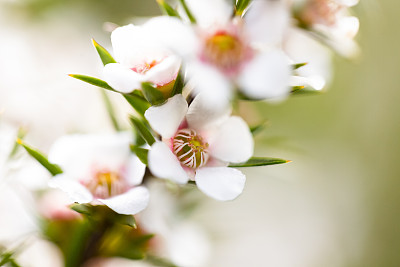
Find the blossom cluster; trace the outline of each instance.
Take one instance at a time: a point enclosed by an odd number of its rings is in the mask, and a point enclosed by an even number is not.
[[[247,176],[239,168],[285,163],[289,161],[267,157],[254,157],[254,143],[252,130],[234,108],[234,104],[240,101],[283,101],[292,95],[320,92],[329,81],[329,72],[322,59],[328,58],[328,47],[343,56],[351,57],[357,54],[358,48],[353,39],[358,30],[358,19],[350,15],[350,7],[356,4],[357,0],[252,0],[225,1],[221,0],[182,0],[174,4],[159,0],[158,4],[165,15],[152,18],[141,25],[131,24],[115,28],[111,34],[112,53],[92,40],[104,66],[101,79],[73,73],[72,77],[122,95],[135,111],[130,117],[132,129],[121,129],[110,111],[117,133],[79,134],[64,136],[55,142],[50,151],[48,158],[19,140],[18,142],[54,176],[49,182],[50,186],[66,192],[73,202],[84,205],[74,209],[84,213],[81,208],[91,208],[105,205],[117,214],[134,215],[146,209],[152,194],[146,185],[150,179],[162,179],[178,186],[194,185],[207,196],[220,201],[234,200],[243,192]]]

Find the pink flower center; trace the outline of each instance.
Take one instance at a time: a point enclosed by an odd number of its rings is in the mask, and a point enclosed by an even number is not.
[[[220,30],[205,39],[202,52],[201,57],[204,61],[212,64],[223,71],[229,74],[236,73],[248,57],[249,48],[246,44],[238,34],[233,34],[225,30]]]
[[[150,62],[145,62],[144,64],[136,66],[130,69],[137,73],[140,74],[144,74],[148,71],[155,66],[160,63],[155,60],[154,60]]]
[[[208,143],[204,142],[203,138],[199,135],[192,129],[183,129],[179,130],[173,139],[173,151],[181,163],[186,166],[195,169],[204,166],[207,162],[209,158],[208,149]]]
[[[107,198],[121,194],[127,191],[128,185],[124,179],[122,179],[119,173],[111,171],[96,171],[92,179],[88,182],[85,185],[95,198]]]

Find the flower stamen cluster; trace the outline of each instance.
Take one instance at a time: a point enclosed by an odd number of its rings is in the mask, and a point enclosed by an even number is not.
[[[183,129],[178,131],[173,140],[173,151],[181,163],[186,166],[195,169],[204,166],[207,162],[209,158],[209,154],[207,150],[209,145],[205,142],[201,136],[197,134],[194,130],[190,129]]]

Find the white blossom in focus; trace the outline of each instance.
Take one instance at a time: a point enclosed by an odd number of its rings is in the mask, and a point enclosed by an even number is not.
[[[253,138],[247,125],[242,118],[235,116],[229,116],[229,110],[217,112],[207,104],[208,98],[200,93],[193,101],[189,107],[186,101],[182,95],[177,95],[169,99],[164,105],[150,107],[145,113],[146,118],[154,130],[162,136],[162,141],[153,144],[148,156],[150,170],[156,177],[168,179],[180,184],[186,184],[189,179],[194,180],[201,191],[212,198],[223,201],[235,199],[243,190],[246,178],[239,170],[228,167],[229,162],[235,163],[244,162],[252,156],[254,147]]]
[[[157,87],[161,89],[165,87],[172,88],[174,80],[175,80],[180,67],[180,61],[178,57],[172,54],[170,50],[160,45],[155,35],[147,25],[137,26],[131,24],[115,29],[111,35],[111,39],[115,58],[118,63],[110,63],[105,66],[103,72],[105,81],[113,88],[123,93],[129,93],[136,89],[141,89],[141,82],[151,82]]]
[[[56,176],[50,180],[50,186],[61,189],[67,193],[73,202],[82,203],[104,204],[116,212],[122,214],[135,214],[141,211],[147,206],[149,199],[149,191],[143,186],[139,186],[142,182],[145,170],[145,165],[138,159],[136,155],[131,154],[129,146],[131,139],[130,135],[126,133],[120,133],[116,134],[92,135],[77,135],[64,136],[57,140],[52,147],[49,153],[49,160],[53,163],[58,164],[64,172]]]

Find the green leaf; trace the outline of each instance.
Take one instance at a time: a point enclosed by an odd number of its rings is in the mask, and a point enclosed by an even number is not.
[[[69,76],[85,82],[102,88],[115,92],[118,92],[110,86],[104,81],[100,79],[93,77],[84,75],[76,74],[69,74]]]
[[[186,4],[185,0],[180,0],[180,2],[182,6],[183,7],[186,14],[192,24],[195,24],[196,23],[196,19],[195,18],[192,14],[190,10]]]
[[[136,221],[133,215],[126,215],[118,214],[120,215],[116,216],[116,222],[120,223],[120,224],[129,226],[136,229],[137,227]]]
[[[143,164],[148,165],[148,159],[147,161],[148,155],[148,149],[143,148],[133,145],[130,146],[132,152],[136,154],[136,156],[140,159]]]
[[[18,152],[18,148],[20,148],[20,145],[16,142],[13,147],[9,155],[9,159],[13,158],[16,154]],[[27,131],[24,127],[20,127],[18,130],[17,137],[19,139],[23,139],[27,133]]]
[[[184,80],[182,76],[183,76],[182,72],[180,71],[179,71],[177,76],[175,82],[174,86],[172,90],[172,96],[179,94],[182,94],[183,89],[184,85]]]
[[[236,5],[235,11],[236,15],[241,16],[242,16],[244,11],[248,6],[251,0],[237,0]]]
[[[54,176],[63,172],[61,168],[58,165],[50,163],[45,155],[37,150],[24,143],[21,139],[20,140],[18,137],[16,142],[20,145],[34,158],[44,167]]]
[[[163,13],[164,13],[169,16],[180,18],[180,17],[177,11],[170,6],[165,0],[156,0],[159,6]]]
[[[71,209],[79,213],[86,215],[91,215],[93,211],[92,210],[92,206],[89,204],[81,204],[75,203],[70,206]]]
[[[146,258],[146,261],[155,266],[164,267],[179,267],[168,260],[154,255],[148,254],[147,253],[145,260]]]
[[[264,129],[267,125],[267,121],[265,121],[257,125],[250,127],[250,130],[253,135],[254,135],[258,133]]]
[[[302,63],[292,64],[292,69],[295,70],[300,68],[308,64],[309,63],[306,62]]]
[[[135,90],[133,93],[129,94],[125,94],[123,95],[124,97],[127,101],[135,110],[135,111],[143,117],[146,110],[151,106],[149,102],[143,97],[138,93],[137,94],[138,90]]]
[[[318,95],[324,93],[324,91],[322,90],[317,90],[313,88],[309,87],[299,86],[294,86],[292,89],[291,94],[294,95]]]
[[[109,52],[103,47],[97,43],[93,38],[92,41],[92,42],[96,49],[100,57],[103,64],[104,65],[106,65],[110,63],[116,63],[116,62]]]
[[[117,131],[121,131],[118,121],[116,117],[114,108],[109,97],[108,96],[106,91],[104,90],[100,90],[103,98],[104,103],[106,107],[107,112],[115,130]]]
[[[148,82],[144,82],[143,81],[142,86],[143,93],[145,97],[151,104],[152,105],[159,105],[165,102],[166,100],[161,92],[152,86],[152,84]]]
[[[155,143],[155,139],[149,130],[142,121],[132,116],[129,118],[133,125],[146,142],[146,143],[150,145],[150,146]]]
[[[263,157],[253,157],[248,160],[248,161],[241,163],[232,163],[228,166],[231,167],[255,167],[260,166],[273,165],[286,163],[291,162],[290,160],[286,160],[277,158]]]

